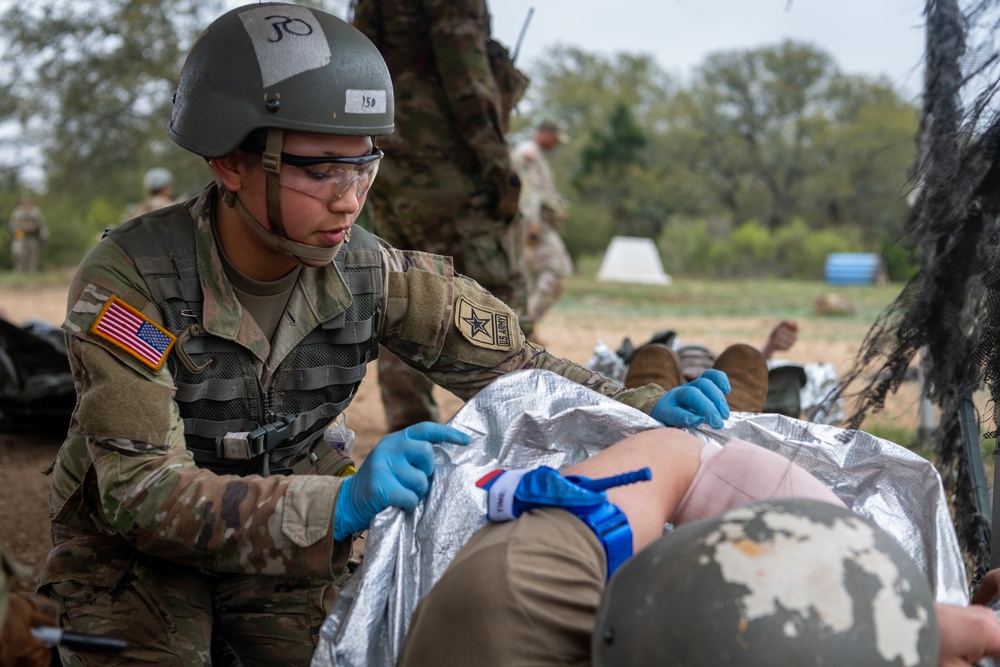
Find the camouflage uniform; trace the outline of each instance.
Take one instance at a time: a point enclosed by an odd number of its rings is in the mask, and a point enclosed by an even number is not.
[[[380,168],[378,185],[369,193],[369,208],[375,232],[393,246],[454,257],[455,270],[472,278],[519,314],[523,330],[531,330],[526,316],[527,290],[521,267],[521,244],[517,216],[518,186],[511,165],[505,134],[511,99],[507,99],[490,62],[490,17],[484,0],[356,0],[354,25],[377,45],[391,72],[395,98],[395,133],[378,139],[386,155]],[[386,353],[379,360],[379,378],[390,432],[420,421],[437,421],[439,416],[429,382]]]
[[[557,301],[563,290],[565,279],[573,273],[572,260],[559,233],[564,227],[566,214],[566,202],[555,186],[550,169],[542,148],[531,138],[519,143],[512,152],[512,163],[520,178],[522,185],[520,206],[524,227],[524,262],[528,283],[528,312],[531,319],[535,324]]]
[[[11,248],[13,264],[13,270],[17,272],[32,273],[37,272],[40,247],[47,238],[47,228],[42,214],[39,209],[30,202],[25,202],[14,208],[9,221],[9,230],[11,237]]]
[[[512,311],[471,280],[456,273],[450,258],[394,249],[358,227],[330,266],[301,269],[275,334],[269,341],[233,294],[212,229],[218,189],[212,184],[195,200],[150,214],[115,229],[85,257],[70,290],[65,328],[78,397],[70,431],[53,467],[51,486],[53,548],[39,576],[39,587],[60,604],[65,628],[128,640],[132,647],[120,656],[102,657],[104,664],[209,664],[213,632],[224,637],[244,664],[309,664],[321,624],[337,594],[335,577],[342,572],[352,545],[333,540],[334,509],[348,459],[323,443],[322,430],[350,403],[379,344],[460,397],[468,399],[500,374],[526,368],[548,369],[648,412],[664,393],[653,386],[630,390],[526,342]],[[176,337],[160,369],[99,334],[105,308],[121,303],[151,327],[162,327]],[[93,658],[62,651],[64,665],[90,664]]]
[[[137,204],[128,208],[123,217],[123,222],[147,213],[163,208],[165,208],[175,203],[172,197],[162,194],[152,194]]]

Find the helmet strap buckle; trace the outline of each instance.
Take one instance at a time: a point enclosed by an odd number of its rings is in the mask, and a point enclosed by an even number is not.
[[[281,152],[283,144],[283,130],[278,128],[268,128],[267,133],[266,145],[262,157],[262,167],[265,172],[266,182],[266,201],[268,216],[272,229],[277,235],[287,238],[281,219],[280,202],[280,188],[278,177],[281,165]]]
[[[280,172],[281,164],[281,152],[283,145],[283,130],[278,128],[268,128],[265,148],[262,154],[262,167],[265,172],[276,175]]]

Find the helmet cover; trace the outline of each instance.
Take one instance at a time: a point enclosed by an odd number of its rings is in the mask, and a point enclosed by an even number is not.
[[[750,503],[708,520],[693,522],[666,534],[624,564],[611,579],[600,606],[592,642],[594,663],[597,667],[638,665],[852,665],[936,666],[940,642],[931,592],[926,576],[893,537],[863,517],[836,505],[805,499],[780,499]]]

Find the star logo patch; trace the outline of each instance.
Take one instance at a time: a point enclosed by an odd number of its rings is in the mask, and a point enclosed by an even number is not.
[[[455,325],[468,341],[479,347],[498,350],[508,350],[512,348],[511,323],[511,318],[509,313],[502,311],[489,309],[472,303],[464,297],[459,297],[455,311]]]

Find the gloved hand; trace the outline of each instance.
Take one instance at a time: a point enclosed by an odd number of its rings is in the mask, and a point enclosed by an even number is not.
[[[418,502],[428,491],[430,478],[435,470],[432,443],[449,443],[466,446],[473,440],[470,436],[449,426],[430,422],[423,422],[386,436],[375,447],[365,460],[356,474],[344,480],[339,492],[334,521],[334,539],[340,541],[367,527],[377,514],[392,505],[408,511],[415,509]]]
[[[31,634],[31,627],[50,626],[58,626],[58,610],[54,602],[42,596],[11,593],[9,600],[8,607],[0,638],[0,665],[17,665],[27,667],[49,667],[52,657],[51,650],[41,641]]]
[[[686,428],[698,426],[706,422],[713,428],[721,428],[731,412],[725,397],[731,390],[729,380],[725,373],[716,369],[710,369],[705,371],[696,379],[684,385],[671,389],[660,399],[651,412],[651,416],[667,426]]]

